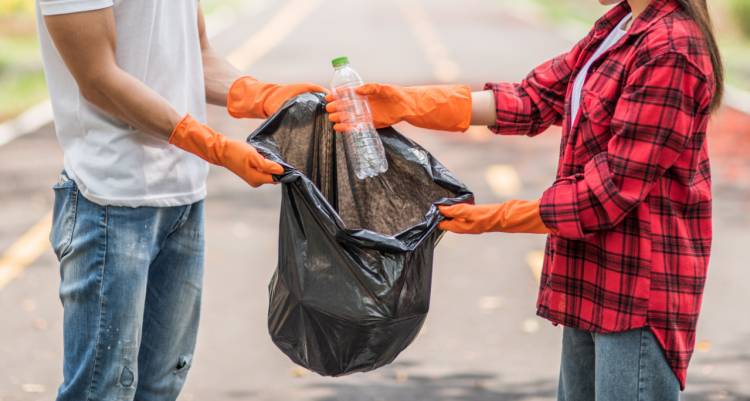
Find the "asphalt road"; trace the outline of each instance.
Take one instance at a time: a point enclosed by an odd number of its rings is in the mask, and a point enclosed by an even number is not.
[[[436,251],[432,306],[424,332],[393,364],[370,373],[335,379],[322,378],[294,366],[271,342],[266,330],[267,285],[276,264],[279,191],[275,186],[253,190],[225,170],[212,169],[207,204],[207,259],[202,326],[195,361],[181,400],[239,400],[506,401],[554,400],[559,361],[561,331],[533,315],[537,286],[534,269],[544,238],[524,235],[446,236]],[[215,46],[260,79],[281,82],[312,81],[326,85],[332,74],[329,62],[334,56],[348,55],[356,68],[367,80],[411,84],[464,81],[479,89],[486,80],[518,80],[535,65],[571,46],[559,33],[519,18],[495,0],[400,0],[298,0],[286,1],[256,0],[213,21],[224,29],[214,38]],[[684,399],[691,401],[750,400],[750,319],[746,310],[750,299],[750,272],[744,251],[750,241],[748,212],[750,204],[749,168],[744,156],[725,144],[713,152],[715,179],[715,245],[698,335],[698,343]],[[61,379],[62,311],[57,295],[60,273],[52,252],[48,249],[0,291],[0,401],[52,400]],[[431,151],[476,193],[480,203],[499,202],[510,197],[534,199],[553,181],[560,133],[555,129],[536,138],[493,137],[483,128],[462,136],[397,127]],[[52,127],[45,128],[0,147],[0,251],[7,248],[51,210],[52,186],[62,165]],[[230,136],[245,137],[259,122],[233,121],[216,107],[209,112],[212,125]]]

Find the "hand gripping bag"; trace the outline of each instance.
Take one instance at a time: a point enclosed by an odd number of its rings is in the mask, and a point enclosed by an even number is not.
[[[413,341],[422,326],[429,308],[433,251],[443,233],[436,227],[441,218],[436,206],[474,201],[472,193],[423,148],[391,128],[380,130],[389,166],[388,171],[382,175],[362,181],[350,173],[340,134],[336,134],[327,119],[322,96],[306,93],[288,102],[249,137],[248,142],[270,159],[283,165],[285,172],[278,179],[283,182],[277,269],[269,285],[268,328],[273,341],[292,361],[321,375],[336,376],[372,370],[389,363]]]

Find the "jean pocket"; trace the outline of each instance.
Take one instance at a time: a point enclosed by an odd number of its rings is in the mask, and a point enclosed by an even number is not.
[[[52,225],[49,240],[56,255],[59,261],[70,252],[77,211],[78,189],[74,181],[67,177],[63,171],[57,184],[53,186],[54,198]]]

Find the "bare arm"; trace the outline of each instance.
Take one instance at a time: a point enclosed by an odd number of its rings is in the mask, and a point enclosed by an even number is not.
[[[201,8],[199,8],[198,15],[198,25],[204,72],[206,99],[208,103],[219,106],[226,106],[227,96],[229,89],[234,81],[241,76],[241,73],[224,58],[219,55],[212,47],[209,41],[206,33],[204,16]]]
[[[116,45],[116,36],[114,15],[111,7],[104,9],[78,13],[49,16],[44,17],[45,23],[58,51],[75,79],[84,98],[104,111],[132,126],[144,132],[160,136],[166,139],[182,117],[161,96],[137,79],[120,68],[116,63],[115,55]]]
[[[496,124],[496,102],[495,97],[492,91],[472,92],[472,113],[471,124],[474,125],[491,126]]]

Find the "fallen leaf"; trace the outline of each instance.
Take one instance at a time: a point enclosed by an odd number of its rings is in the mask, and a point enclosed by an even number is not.
[[[696,349],[700,352],[708,352],[710,351],[712,347],[712,343],[710,341],[704,340],[703,341],[699,341],[696,345]]]
[[[488,184],[496,196],[500,198],[507,198],[515,195],[521,190],[521,180],[515,168],[510,165],[492,165],[485,171],[485,179]]]
[[[479,307],[481,311],[487,312],[491,312],[501,308],[504,302],[503,298],[496,296],[486,296],[479,299]]]
[[[530,318],[523,321],[522,326],[522,331],[527,334],[533,334],[539,331],[540,327],[539,321],[534,318]]]
[[[25,383],[27,384],[22,384],[22,391],[26,393],[42,393],[46,390],[44,386],[40,384],[30,383]]]
[[[48,323],[46,320],[39,318],[35,319],[34,319],[32,324],[35,329],[40,331],[44,331],[48,329]]]
[[[408,373],[405,372],[400,370],[396,370],[395,373],[395,379],[396,383],[403,383],[407,381],[409,377]]]
[[[545,256],[544,251],[532,251],[527,254],[526,261],[528,266],[531,270],[533,275],[538,282],[541,278],[543,267],[544,260]]]
[[[34,301],[30,299],[26,299],[22,301],[22,305],[23,309],[27,312],[32,312],[36,310],[36,305]]]

